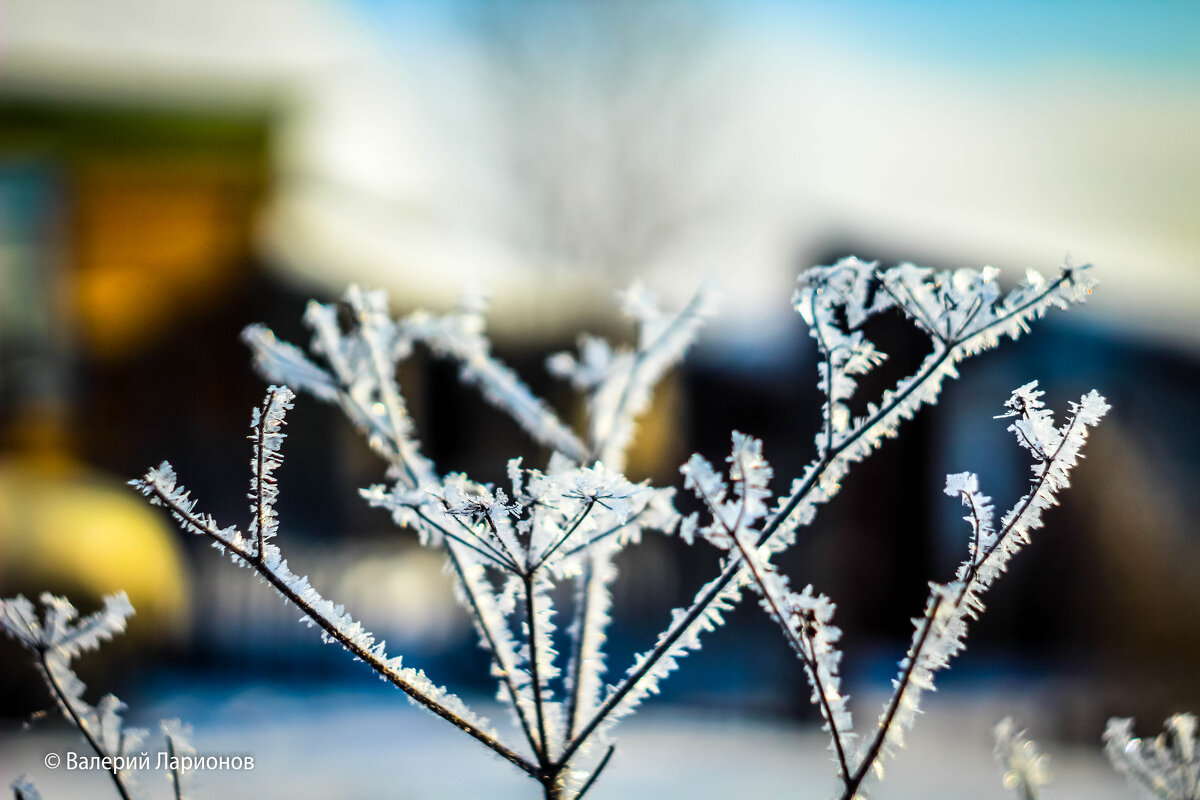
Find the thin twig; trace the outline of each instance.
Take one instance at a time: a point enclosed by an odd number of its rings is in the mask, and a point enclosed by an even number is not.
[[[54,676],[49,666],[47,652],[44,647],[38,647],[39,668],[45,681],[59,703],[67,713],[71,721],[80,731],[88,743],[101,759],[113,757],[115,763],[115,756],[122,754],[109,754],[95,738],[84,721],[75,709],[70,700]],[[120,775],[120,771],[114,764],[108,771],[122,800],[131,800],[130,795]]]
[[[575,800],[581,800],[591,788],[608,764],[615,750],[615,744],[609,746],[608,750],[595,769],[587,781],[577,794]]]
[[[913,315],[922,325],[930,336],[934,338],[944,345],[948,345],[948,340],[937,328],[935,324],[924,314],[924,310],[919,301],[906,281],[900,280],[899,284],[903,287],[911,302],[912,306],[916,311]],[[907,308],[905,302],[894,292],[881,272],[876,271],[875,275],[884,290],[900,308]]]
[[[528,570],[531,574],[540,569],[550,557],[579,527],[597,503],[597,498],[593,497],[581,511],[578,516],[565,533],[548,548],[533,566]]]
[[[340,629],[314,609],[274,572],[263,565],[255,564],[246,550],[236,546],[221,536],[219,530],[211,520],[200,517],[176,502],[156,485],[147,483],[157,500],[195,531],[206,535],[244,561],[308,618],[329,636],[416,702],[470,735],[527,773],[536,776],[539,768],[489,734],[414,687],[396,672],[390,669],[373,654],[343,634]]]
[[[585,621],[588,617],[592,594],[587,590],[590,584],[591,575],[595,568],[593,561],[597,554],[593,554],[586,561],[583,571],[577,578],[578,594],[575,611],[573,646],[569,666],[570,689],[568,697],[566,732],[568,740],[574,736],[577,723],[580,695],[580,689],[586,640]]]
[[[595,544],[619,532],[623,529],[634,523],[646,513],[651,503],[647,503],[624,522],[614,526],[603,532],[594,536],[585,542],[567,549],[561,558],[566,559],[578,553],[589,549]]]
[[[544,769],[550,764],[549,742],[546,733],[545,716],[538,662],[535,604],[532,574],[523,577],[525,600],[525,606],[528,625],[529,657],[531,679],[538,731],[541,747],[538,753],[539,762]]]
[[[849,768],[834,715],[820,681],[814,651],[811,659],[804,651],[801,642],[797,640],[789,625],[784,610],[779,607],[763,576],[757,568],[745,543],[739,533],[747,508],[748,493],[745,484],[746,467],[740,454],[738,460],[739,471],[742,476],[742,500],[737,519],[732,527],[716,514],[713,502],[701,486],[698,490],[704,502],[713,512],[714,519],[720,522],[732,539],[762,596],[769,606],[771,615],[776,619],[789,643],[809,669],[825,717],[829,724],[843,782],[849,784]],[[767,569],[772,569],[768,563]]]
[[[167,749],[169,760],[171,767],[170,776],[175,800],[182,800],[182,789],[181,780],[176,759],[176,753],[173,738],[168,734],[166,738]]]
[[[255,506],[256,532],[253,557],[256,563],[262,564],[265,539],[265,530],[268,523],[270,510],[265,498],[264,477],[268,461],[266,441],[267,433],[267,416],[277,395],[277,391],[271,391],[265,396],[256,428],[256,459]]]
[[[420,485],[420,479],[415,470],[403,452],[403,418],[408,413],[404,410],[403,402],[395,384],[395,364],[388,370],[385,366],[384,355],[374,346],[373,337],[365,335],[361,337],[370,355],[369,359],[379,386],[382,403],[388,416],[396,458],[408,477],[410,485],[414,488]],[[365,329],[369,326],[363,308],[355,304],[355,310],[360,328]]]
[[[496,638],[479,606],[479,602],[468,581],[461,560],[451,545],[446,545],[448,556],[470,605],[472,613],[484,634],[492,659],[498,668],[500,678],[508,692],[522,729],[532,750],[541,758],[539,743],[525,712],[520,696],[512,677],[514,668],[503,659],[501,648],[497,645]]]
[[[610,437],[617,429],[619,421],[624,414],[639,372],[648,354],[652,352],[686,320],[698,313],[704,293],[698,292],[683,310],[678,313],[656,339],[644,348],[640,347],[636,349],[626,382],[613,412],[610,416]],[[595,442],[589,461],[596,461],[606,455],[612,441],[606,440],[602,442]]]
[[[515,574],[520,574],[521,571],[517,564],[495,549],[489,541],[475,536],[473,530],[456,517],[454,519],[472,535],[475,541],[468,540],[453,533],[430,518],[416,506],[408,506],[426,524],[442,533],[444,537],[472,550],[481,555],[488,561]],[[481,548],[486,545],[487,551]],[[477,546],[475,542],[481,543]]]
[[[1051,468],[1060,455],[1076,425],[1080,415],[1074,414],[1070,419],[1060,442],[1053,455],[1043,462],[1045,466],[1041,474],[1035,482],[1033,488],[1023,499],[1018,511],[1011,515],[1010,522],[998,531],[994,540],[977,563],[971,566],[965,576],[955,602],[956,608],[960,605],[978,576],[978,571],[996,551],[1034,501],[1048,479]]]
[[[912,675],[921,656],[925,644],[931,631],[943,600],[942,596],[935,596],[926,613],[924,626],[909,654],[903,675],[898,682],[884,716],[880,721],[873,739],[862,760],[847,784],[841,800],[851,800],[855,795],[864,778],[877,759],[888,732],[899,708],[901,700],[911,681]]]

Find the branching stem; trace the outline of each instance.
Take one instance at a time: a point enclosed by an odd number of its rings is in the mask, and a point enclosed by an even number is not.
[[[207,536],[248,564],[266,581],[316,625],[353,655],[367,664],[387,681],[393,684],[416,702],[465,732],[525,772],[536,777],[538,770],[536,766],[469,721],[417,689],[373,654],[346,636],[340,629],[311,606],[271,569],[254,561],[250,553],[221,536],[214,523],[195,514],[187,508],[179,504],[152,482],[149,487],[155,498],[193,530]]]
[[[897,393],[819,459],[807,477],[789,497],[787,501],[765,524],[755,546],[760,546],[770,540],[806,498],[838,456],[853,444],[868,430],[893,412],[928,379],[937,373],[959,348],[1039,304],[1073,278],[1068,271],[1046,286],[1045,290],[979,329],[965,339],[953,342],[944,342],[937,355],[915,374],[904,389]],[[672,649],[677,641],[737,577],[744,567],[739,559],[730,559],[720,574],[660,639],[638,668],[630,672],[608,696],[581,731],[570,741],[562,758],[567,760],[615,709],[633,689]],[[936,328],[930,334],[937,338]]]
[[[118,756],[120,753],[113,754],[107,753],[91,732],[86,724],[75,709],[71,701],[54,676],[49,665],[47,651],[43,648],[38,648],[38,666],[43,678],[58,702],[67,713],[72,723],[82,734],[89,745],[101,759]],[[131,796],[121,777],[120,772],[114,764],[108,771],[122,800],[131,800]]]
[[[526,613],[528,625],[530,672],[539,738],[541,745],[538,754],[539,761],[544,771],[550,761],[550,747],[546,731],[545,716],[539,667],[537,643],[536,613],[533,587],[534,581],[533,576],[528,574],[523,577]]]
[[[853,800],[862,782],[879,756],[881,749],[900,706],[901,700],[911,681],[913,673],[920,658],[925,644],[935,622],[943,597],[934,597],[926,613],[923,627],[909,654],[902,677],[898,682],[886,711],[879,723],[873,739],[862,760],[847,783],[841,800]]]

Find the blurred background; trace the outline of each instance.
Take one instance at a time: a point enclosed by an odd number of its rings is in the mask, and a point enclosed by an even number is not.
[[[861,721],[874,718],[932,579],[946,580],[966,553],[961,507],[940,492],[945,473],[974,470],[1002,510],[1024,493],[1027,460],[994,416],[1013,387],[1038,378],[1055,409],[1095,386],[1113,404],[1063,505],[990,597],[989,608],[880,792],[897,797],[1004,796],[990,753],[990,726],[1014,713],[1058,760],[1058,797],[1125,796],[1097,753],[1105,718],[1134,715],[1148,733],[1171,711],[1200,709],[1200,428],[1200,90],[1200,8],[1192,3],[1009,3],[521,0],[0,0],[0,595],[64,592],[86,612],[107,592],[125,588],[138,611],[127,636],[78,663],[88,685],[130,701],[134,724],[177,715],[196,725],[199,750],[257,754],[255,773],[208,775],[210,796],[524,797],[531,786],[438,720],[426,718],[302,625],[271,591],[177,531],[122,484],[165,458],[226,525],[246,516],[248,414],[263,392],[237,335],[246,324],[265,321],[285,340],[307,342],[300,319],[307,298],[335,299],[350,282],[389,290],[396,313],[449,307],[468,289],[488,292],[496,351],[569,418],[581,412],[542,367],[547,354],[572,347],[580,330],[630,339],[611,297],[636,278],[678,307],[709,277],[723,302],[686,364],[660,386],[631,463],[631,477],[670,485],[690,452],[722,460],[731,428],[761,436],[782,492],[810,458],[820,412],[813,344],[788,302],[799,270],[847,255],[945,268],[996,265],[1010,286],[1030,267],[1051,275],[1068,252],[1102,281],[1094,300],[963,366],[963,378],[866,463],[780,564],[838,601],[847,686]],[[770,623],[748,608],[665,684],[665,696],[623,727],[618,757],[594,797],[826,792],[833,776],[799,667]],[[466,617],[455,605],[439,559],[358,500],[356,489],[382,479],[382,467],[335,411],[302,397],[292,415],[280,506],[290,563],[409,659],[483,706],[493,689]],[[506,418],[457,385],[454,368],[419,353],[400,375],[424,441],[441,469],[499,481],[508,456],[545,459]],[[622,557],[609,665],[617,675],[714,572],[715,554],[654,536]],[[104,793],[103,777],[44,771],[40,754],[75,741],[60,719],[22,725],[49,702],[20,651],[7,639],[0,647],[0,780],[29,771],[48,797]],[[921,358],[920,341],[900,329],[883,346],[901,366]]]

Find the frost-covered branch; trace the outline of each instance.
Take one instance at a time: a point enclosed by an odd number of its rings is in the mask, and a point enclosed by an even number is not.
[[[729,486],[703,458],[695,454],[683,468],[686,487],[692,489],[709,510],[713,523],[697,529],[695,517],[690,518],[684,537],[689,539],[697,533],[718,548],[739,556],[745,565],[763,608],[779,626],[786,640],[803,664],[812,690],[812,701],[822,713],[843,784],[850,781],[850,770],[846,754],[849,739],[853,737],[851,717],[846,707],[847,698],[841,694],[838,667],[842,654],[834,647],[841,634],[831,623],[834,606],[825,596],[814,597],[811,584],[798,594],[790,589],[788,580],[769,563],[769,555],[752,544],[756,536],[752,526],[767,513],[768,485],[773,472],[763,456],[760,441],[734,431],[732,452],[728,459],[734,498],[729,498]]]
[[[648,409],[653,388],[692,344],[713,303],[709,292],[701,289],[678,314],[670,315],[660,310],[652,294],[642,286],[636,284],[620,296],[622,311],[637,322],[637,342],[634,348],[615,348],[606,340],[590,336],[581,337],[578,358],[566,352],[553,355],[546,363],[551,372],[569,381],[588,397],[590,455],[588,460],[602,462],[617,470],[623,467],[624,455],[634,435],[636,418]]]
[[[1139,789],[1144,796],[1158,800],[1200,800],[1200,727],[1196,714],[1180,713],[1167,719],[1162,733],[1150,741],[1136,737],[1133,730],[1134,720],[1129,718],[1113,718],[1109,720],[1104,736],[1105,753],[1115,769],[1125,775],[1130,784]]]
[[[928,600],[924,617],[912,620],[917,629],[913,644],[900,664],[901,669],[899,677],[894,682],[894,692],[879,720],[875,735],[857,759],[857,765],[845,788],[843,800],[858,797],[858,788],[873,767],[881,778],[882,770],[878,762],[887,741],[892,731],[901,731],[906,725],[911,725],[911,716],[917,712],[916,701],[908,690],[912,686],[932,689],[930,664],[922,664],[921,659],[930,636],[938,622],[939,615],[945,615],[946,604],[944,595],[935,591]],[[906,703],[908,707],[900,714]]]
[[[74,606],[64,598],[45,593],[40,598],[44,610],[43,619],[39,622],[32,603],[23,596],[0,601],[0,622],[6,632],[34,655],[35,665],[61,712],[80,732],[87,743],[100,759],[108,759],[108,772],[120,797],[129,800],[131,776],[115,759],[131,754],[145,736],[145,731],[134,729],[124,730],[120,714],[126,706],[112,694],[105,695],[95,708],[83,700],[85,686],[71,668],[71,662],[84,651],[97,649],[101,643],[124,631],[127,619],[135,613],[124,592],[107,596],[100,611],[79,620]]]
[[[1050,782],[1049,758],[1038,750],[1036,743],[1028,737],[1025,731],[1019,730],[1011,718],[1006,718],[994,728],[995,755],[1003,770],[1002,783],[1021,800],[1038,800],[1038,789]]]
[[[23,596],[0,600],[0,627],[33,655],[35,666],[64,717],[78,730],[107,771],[119,796],[126,800],[135,795],[135,785],[130,767],[140,762],[138,750],[148,733],[144,729],[125,728],[121,714],[126,707],[114,694],[106,694],[95,707],[82,697],[86,687],[72,669],[71,662],[85,651],[97,649],[102,643],[125,630],[127,620],[135,612],[123,592],[105,597],[103,609],[80,620],[74,605],[64,598],[45,593],[40,596],[44,616],[39,620],[32,603]],[[20,778],[12,786],[15,797],[34,800],[40,796],[28,779]],[[190,736],[176,721],[167,740],[170,745],[173,736],[179,747],[191,753]],[[183,787],[180,776],[175,774],[176,798],[182,798]]]
[[[221,528],[210,516],[196,511],[196,502],[178,482],[170,465],[165,462],[132,484],[155,504],[165,507],[185,530],[207,536],[219,550],[228,552],[235,562],[247,565],[304,614],[309,623],[320,628],[326,641],[337,642],[420,705],[447,720],[528,773],[537,771],[533,764],[501,742],[488,722],[472,713],[462,701],[428,679],[422,671],[402,666],[400,657],[388,658],[383,641],[379,642],[339,606],[323,598],[305,579],[292,573],[279,549],[270,539],[248,538],[234,527]],[[273,387],[268,390],[267,413],[254,412],[255,440],[269,443],[277,463],[283,417],[294,395],[286,387]],[[274,484],[256,479],[253,509],[270,508],[274,501]],[[268,426],[272,432],[264,436],[257,430]]]
[[[389,316],[385,294],[378,292],[366,292],[354,286],[347,290],[344,301],[353,322],[349,331],[342,331],[337,305],[309,302],[304,321],[313,330],[312,351],[329,366],[320,366],[294,345],[278,340],[266,326],[252,324],[243,333],[243,339],[252,349],[256,367],[272,381],[311,393],[320,400],[337,404],[364,435],[371,447],[387,461],[393,474],[411,488],[418,488],[435,478],[431,463],[421,454],[414,427],[395,378],[396,366],[411,353],[412,341]]]
[[[712,304],[711,294],[701,289],[681,311],[673,315],[661,311],[651,293],[637,284],[621,295],[622,311],[637,322],[637,339],[635,347],[615,347],[599,337],[582,336],[577,357],[565,352],[554,355],[546,363],[551,372],[567,380],[587,397],[589,459],[619,470],[624,466],[626,452],[636,430],[636,420],[649,406],[653,388],[690,347]],[[611,548],[591,548],[608,533],[595,536],[585,547],[594,550],[588,558],[588,566],[578,580],[574,619],[569,629],[573,640],[569,670],[568,729],[573,736],[581,719],[598,708],[601,679],[605,664],[600,649],[609,620],[607,592],[617,573],[610,560],[614,552]],[[567,746],[567,759],[574,750],[574,741]]]
[[[488,401],[508,414],[536,440],[579,463],[588,462],[586,447],[543,401],[535,396],[514,371],[491,355],[491,346],[484,333],[484,304],[478,300],[465,302],[457,312],[440,316],[418,311],[406,319],[403,324],[406,334],[429,345],[436,355],[454,359],[460,364],[460,377],[464,382],[478,386]]]
[[[992,533],[991,500],[979,492],[977,477],[968,473],[947,476],[946,494],[960,497],[971,513],[965,519],[973,526],[969,556],[959,568],[954,582],[932,585],[924,617],[914,621],[916,631],[890,700],[877,726],[875,736],[862,752],[851,783],[843,797],[849,800],[872,768],[881,773],[879,758],[903,744],[904,732],[913,725],[921,692],[933,689],[933,676],[964,648],[968,620],[978,618],[984,607],[982,596],[1001,575],[1016,552],[1030,541],[1030,533],[1042,526],[1042,513],[1057,502],[1056,494],[1067,487],[1070,470],[1077,463],[1090,427],[1096,426],[1110,407],[1095,390],[1071,405],[1071,417],[1059,429],[1054,426],[1052,413],[1042,404],[1036,381],[1016,389],[1007,403],[1005,417],[1016,417],[1009,427],[1021,445],[1033,453],[1035,460],[1031,490],[1004,515],[999,530]]]
[[[825,426],[816,438],[818,456],[762,525],[754,545],[775,553],[789,547],[799,526],[811,524],[818,506],[836,495],[842,479],[853,463],[863,460],[924,405],[935,403],[945,379],[957,376],[957,363],[997,345],[1003,334],[1015,339],[1051,307],[1063,308],[1086,299],[1096,284],[1086,270],[1067,263],[1052,282],[1029,270],[1023,283],[1001,299],[994,269],[936,272],[906,264],[880,272],[878,263],[849,258],[829,267],[815,267],[802,274],[794,302],[825,358],[821,385],[826,392]],[[629,713],[644,697],[657,691],[656,683],[676,668],[679,658],[700,647],[700,635],[723,623],[723,613],[738,601],[749,578],[742,558],[727,558],[720,575],[701,588],[690,607],[673,611],[671,623],[650,650],[638,655],[625,678],[614,687],[568,749],[568,755],[611,717]],[[866,416],[853,420],[846,404],[857,388],[857,378],[881,361],[882,355],[864,342],[860,328],[870,317],[893,308],[900,310],[933,336],[933,349],[914,373],[883,393],[878,401],[868,403]]]

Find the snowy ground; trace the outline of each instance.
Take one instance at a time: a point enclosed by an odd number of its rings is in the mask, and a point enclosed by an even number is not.
[[[162,696],[140,706],[132,721],[142,725],[160,715],[178,715],[194,723],[196,748],[202,753],[254,755],[254,771],[205,772],[195,785],[197,798],[342,798],[349,800],[372,798],[487,798],[499,800],[540,797],[534,784],[446,724],[391,694],[330,691],[320,694],[286,694],[265,687]],[[592,799],[683,798],[690,800],[770,797],[823,798],[831,795],[835,781],[822,734],[810,726],[691,711],[653,704],[618,728],[619,746],[608,770],[589,795]],[[878,798],[934,800],[1006,798],[991,751],[990,726],[1010,709],[1037,715],[1030,698],[990,699],[943,695],[935,697],[910,738],[909,749],[888,764],[887,780],[871,793]],[[113,796],[105,774],[43,767],[46,753],[85,752],[82,743],[57,721],[39,723],[31,730],[0,729],[0,778],[5,786],[19,774],[28,772],[46,799]],[[1047,795],[1055,800],[1129,798],[1120,779],[1108,769],[1097,747],[1079,748],[1042,740],[1042,750],[1050,752],[1054,783]],[[155,798],[169,795],[164,773],[150,773],[142,780]],[[868,719],[865,704],[857,717]]]

